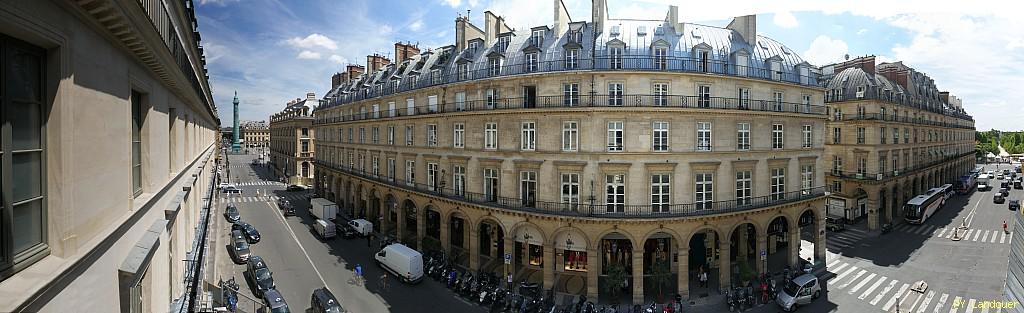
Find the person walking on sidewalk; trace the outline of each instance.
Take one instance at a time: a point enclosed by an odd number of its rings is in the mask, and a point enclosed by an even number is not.
[[[380,276],[380,284],[382,292],[387,290],[388,276],[388,275],[386,271]]]
[[[1002,226],[1005,234],[1008,234],[1008,226],[1005,220],[1004,219]]]
[[[357,264],[355,268],[356,277],[356,284],[358,285],[362,285],[363,279],[363,272],[362,268],[360,264]]]

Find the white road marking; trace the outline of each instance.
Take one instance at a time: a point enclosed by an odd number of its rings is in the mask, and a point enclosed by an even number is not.
[[[977,239],[981,233],[981,230],[977,230],[979,231],[975,232],[973,238],[972,237],[971,241],[977,241]]]
[[[831,268],[840,262],[842,260],[835,259],[837,260],[834,260],[828,264],[827,264],[826,268]]]
[[[270,204],[266,204],[273,210],[274,210],[273,214],[279,219],[288,231],[291,236],[298,246],[307,260],[313,268],[321,282],[323,286],[327,286],[326,282],[319,270],[317,268],[314,262],[313,263],[308,253],[300,242],[292,229],[287,223],[282,214],[276,214],[281,210],[274,204]]]
[[[942,308],[943,308],[948,297],[948,294],[943,293],[936,304],[935,308],[932,313],[939,313]]]
[[[884,276],[878,280],[858,297],[858,299],[863,300],[869,295],[878,287],[884,282],[888,279]]]
[[[876,273],[871,273],[869,276],[853,287],[848,293],[852,295],[866,284],[871,281],[872,281],[875,276],[876,278]]]
[[[990,242],[991,243],[995,243],[997,238],[997,233],[995,232],[993,232]]]
[[[957,313],[958,309],[963,306],[964,306],[962,298],[960,296],[956,296],[953,301],[949,313]]]
[[[941,228],[939,233],[937,233],[936,237],[942,237],[943,235],[948,229],[944,228]]]
[[[883,311],[884,311],[888,312],[890,308],[894,305],[899,298],[907,289],[910,285],[908,284],[903,284],[897,292],[892,297],[883,307]]]
[[[964,240],[969,240],[970,236],[973,232],[974,230],[972,229],[968,229],[966,234],[964,234],[961,238]]]
[[[836,277],[828,281],[828,285],[832,285],[836,283],[838,281],[842,279],[849,274],[857,269],[856,265],[851,267],[847,271]]]
[[[924,298],[923,303],[922,301],[920,307],[918,307],[917,313],[924,313],[931,301],[935,294],[935,292],[933,291],[928,291],[927,295]]]
[[[1005,231],[1001,236],[999,242],[1001,244],[1005,243],[1006,235]]]
[[[965,313],[972,313],[975,305],[976,300],[974,299],[969,299],[967,307]]]
[[[953,228],[953,230],[949,232],[945,238],[950,238],[959,231],[957,228]]]
[[[910,228],[909,224],[904,224],[897,227],[897,230],[903,232],[907,232],[911,231],[908,229]]]
[[[983,238],[982,236],[981,242],[983,242],[987,241],[988,235],[989,235],[989,231],[986,230],[984,233]]]
[[[851,279],[847,282],[842,285],[841,285],[836,289],[843,289],[848,286],[852,283],[856,281],[866,273],[866,270],[861,270]]]

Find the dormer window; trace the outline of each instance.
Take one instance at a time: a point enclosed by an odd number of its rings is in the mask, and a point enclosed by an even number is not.
[[[654,60],[656,68],[662,70],[667,69],[667,59],[668,49],[665,47],[655,47],[653,53]]]
[[[609,46],[610,64],[610,69],[621,69],[622,65],[623,47],[617,46]]]
[[[529,44],[533,46],[540,47],[542,44],[544,39],[544,35],[545,31],[543,30],[533,30],[530,39]]]
[[[612,25],[610,31],[610,35],[614,37],[620,35],[621,32],[620,31],[621,27],[618,25]]]
[[[708,72],[710,67],[710,52],[706,50],[697,50],[698,62],[698,71],[703,72]]]
[[[500,75],[501,69],[502,58],[498,57],[493,57],[489,58],[489,75],[494,76]]]
[[[528,72],[532,72],[537,71],[539,54],[537,52],[525,53],[525,58],[524,71]]]
[[[505,51],[509,45],[511,39],[511,35],[506,35],[498,37],[498,48],[496,48],[500,51]]]
[[[565,69],[574,69],[578,67],[578,61],[580,49],[569,49],[565,51]]]
[[[474,52],[478,50],[479,46],[479,41],[470,41],[468,45],[467,50],[472,51]]]
[[[647,32],[646,26],[638,26],[637,29],[637,35],[640,36],[644,36],[648,33]]]
[[[657,26],[655,30],[655,35],[663,35],[664,33],[664,26]]]
[[[582,44],[583,40],[583,32],[581,31],[571,31],[569,35],[569,41]]]

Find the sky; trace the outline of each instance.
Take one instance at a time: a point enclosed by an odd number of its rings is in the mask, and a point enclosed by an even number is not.
[[[968,113],[975,117],[977,129],[1024,130],[1024,105],[1013,105],[1009,92],[1024,85],[1024,19],[1017,17],[1009,2],[900,0],[817,1],[811,0],[686,2],[662,0],[608,1],[610,18],[664,19],[670,3],[679,5],[679,21],[725,27],[734,16],[757,14],[757,34],[778,40],[812,64],[819,66],[859,56],[875,55],[877,62],[901,61],[934,79],[939,89],[960,96]],[[553,24],[553,0],[422,0],[390,1],[368,0],[198,0],[197,16],[207,60],[212,91],[224,125],[232,125],[232,93],[239,92],[241,120],[269,120],[269,116],[283,109],[288,101],[314,91],[318,99],[329,90],[331,75],[351,63],[365,65],[366,55],[374,53],[393,54],[394,41],[416,42],[424,50],[454,43],[454,18],[468,14],[471,22],[482,28],[483,12],[490,11],[505,17],[508,26],[518,29]],[[572,21],[590,20],[591,0],[563,0]]]

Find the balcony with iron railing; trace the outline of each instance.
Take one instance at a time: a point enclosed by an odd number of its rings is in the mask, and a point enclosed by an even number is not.
[[[818,88],[823,87],[817,74],[802,75],[796,70],[791,72],[770,70],[765,68],[738,65],[726,62],[675,56],[658,57],[651,55],[600,55],[593,57],[582,55],[574,59],[559,58],[533,62],[521,57],[516,58],[511,64],[503,60],[500,66],[491,67],[489,62],[470,63],[465,67],[457,64],[439,69],[427,71],[421,74],[372,84],[365,82],[353,91],[344,90],[340,95],[327,100],[323,108],[396,94],[408,91],[454,83],[494,78],[530,74],[559,72],[608,71],[630,71],[676,73],[689,73],[737,77],[793,84],[800,86]],[[387,73],[386,78],[396,73]]]
[[[863,171],[844,171],[834,168],[829,173],[830,176],[847,179],[867,181],[879,181],[902,176],[912,175],[929,168],[938,165],[967,156],[972,156],[976,153],[973,151],[943,158],[929,162],[917,164],[908,167],[904,167],[897,170],[885,171],[880,173]]]
[[[180,38],[170,15],[163,1],[153,0],[137,0],[139,7],[145,11],[152,24],[160,36],[165,46],[173,57],[179,69],[184,75],[199,98],[207,108],[216,112],[216,108],[208,101],[212,98],[204,89],[208,91],[208,80],[205,85],[200,81],[201,77],[205,82],[208,78],[205,66],[205,59],[200,55],[193,58],[199,58],[196,63],[200,64],[204,72],[200,77],[194,69],[187,51]],[[186,17],[194,23],[189,23],[188,29],[181,29],[182,32],[195,32],[196,39],[189,43],[191,49],[202,54],[202,49],[199,45],[198,32],[191,26],[195,25],[193,17]],[[202,88],[207,85],[207,89]]]
[[[876,88],[869,88],[862,91],[858,91],[847,88],[840,91],[830,91],[826,93],[825,100],[826,103],[832,103],[848,101],[875,100],[893,104],[904,105],[930,112],[971,121],[974,121],[973,117],[963,112],[953,109],[948,109],[944,107],[942,102],[937,100],[913,96],[901,96],[883,91],[880,94]]]
[[[929,120],[921,118],[915,118],[903,116],[894,116],[890,114],[872,113],[864,113],[862,114],[844,114],[841,116],[834,115],[829,117],[829,121],[837,122],[840,121],[881,121],[899,123],[905,123],[926,126],[932,126],[948,128],[957,128],[974,130],[975,126],[965,125],[960,125],[953,123]]]
[[[302,158],[314,158],[315,156],[314,152],[299,152],[297,156],[297,157]]]
[[[321,124],[431,114],[462,112],[522,109],[532,110],[555,109],[613,108],[622,107],[673,108],[774,112],[807,114],[821,118],[827,113],[824,106],[798,103],[721,97],[669,95],[623,95],[619,96],[601,95],[573,95],[569,96],[549,96],[486,99],[457,102],[447,102],[438,104],[390,109],[374,112],[362,112],[330,117],[317,117],[313,124]]]
[[[528,213],[593,218],[658,218],[695,217],[749,211],[795,202],[818,198],[825,195],[825,187],[815,187],[809,189],[737,200],[731,200],[697,203],[653,205],[604,204],[594,204],[595,199],[587,199],[587,203],[568,203],[543,201],[468,192],[447,187],[443,181],[434,186],[420,183],[411,183],[403,180],[391,179],[346,166],[340,167],[317,162],[318,167],[344,173],[397,188],[484,206]]]

